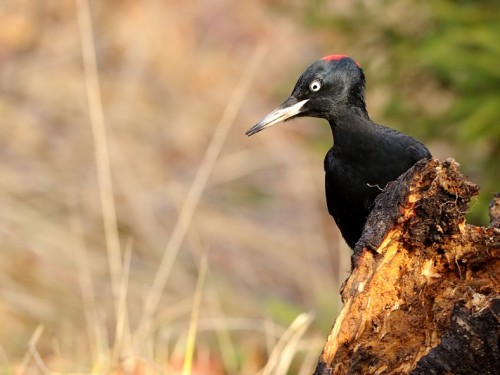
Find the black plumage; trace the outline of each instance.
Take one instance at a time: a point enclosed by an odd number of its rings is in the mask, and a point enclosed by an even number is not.
[[[246,135],[252,135],[263,129],[285,120],[297,117],[316,117],[328,120],[333,134],[334,144],[327,154],[324,161],[326,198],[328,208],[348,245],[353,248],[361,236],[362,230],[375,199],[388,183],[396,179],[422,158],[431,158],[431,154],[424,145],[417,140],[396,130],[376,124],[369,117],[365,103],[365,76],[359,65],[352,59],[344,55],[331,55],[313,63],[301,76],[297,82],[290,97],[279,107],[247,131]]]

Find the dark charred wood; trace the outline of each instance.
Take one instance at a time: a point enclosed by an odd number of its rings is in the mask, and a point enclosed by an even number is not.
[[[451,319],[451,325],[442,337],[441,343],[434,348],[425,356],[420,359],[411,375],[448,374],[466,375],[475,374],[488,374],[493,375],[500,374],[500,352],[499,348],[500,332],[500,298],[485,302],[483,307],[477,311],[473,311],[462,303],[458,303],[453,311]],[[477,304],[474,308],[478,308]]]

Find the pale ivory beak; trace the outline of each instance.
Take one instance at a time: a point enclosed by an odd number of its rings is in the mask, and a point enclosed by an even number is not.
[[[297,99],[291,95],[281,106],[274,110],[266,116],[259,122],[250,128],[245,134],[250,136],[264,129],[286,120],[302,112],[303,105],[310,99],[307,99],[297,102]]]

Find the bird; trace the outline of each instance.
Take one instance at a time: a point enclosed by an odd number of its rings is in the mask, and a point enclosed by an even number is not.
[[[431,159],[432,155],[423,143],[410,136],[388,127],[377,124],[370,119],[365,102],[365,76],[362,68],[355,60],[346,55],[335,54],[326,56],[312,63],[299,78],[289,97],[278,107],[249,129],[245,134],[250,136],[281,122],[300,117],[312,117],[326,119],[329,123],[333,136],[333,145],[328,151],[324,160],[326,202],[329,213],[333,218],[348,246],[353,249],[360,238],[367,218],[373,207],[375,199],[390,182],[395,180],[421,159]]]

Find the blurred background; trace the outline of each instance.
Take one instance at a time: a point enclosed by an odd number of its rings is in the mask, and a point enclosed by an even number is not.
[[[300,73],[313,61],[332,52],[351,55],[363,66],[367,79],[367,106],[373,120],[401,130],[424,141],[438,159],[453,157],[462,165],[462,171],[483,188],[467,219],[474,224],[487,225],[487,205],[493,191],[499,191],[500,117],[500,14],[497,1],[312,1],[137,1],[1,0],[0,11],[0,369],[21,373],[77,372],[232,374],[311,374],[340,305],[338,293],[350,267],[350,254],[325,207],[323,180],[323,159],[333,140],[326,121],[302,118],[248,138],[243,133],[287,97]]]

